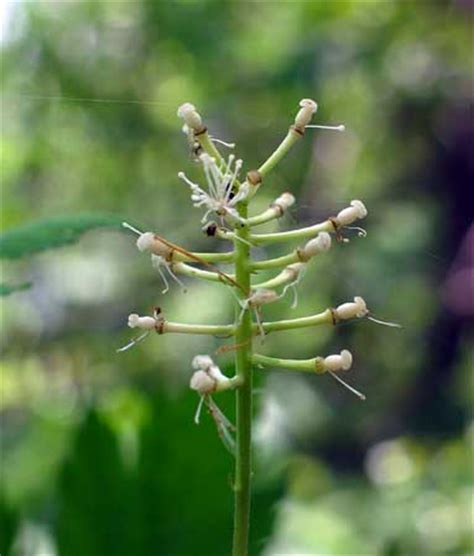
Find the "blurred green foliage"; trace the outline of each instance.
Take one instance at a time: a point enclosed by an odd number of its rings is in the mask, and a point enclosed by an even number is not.
[[[129,340],[125,315],[159,304],[171,320],[190,322],[226,322],[232,317],[232,300],[223,287],[189,283],[187,295],[176,289],[164,299],[150,262],[135,250],[133,238],[115,231],[123,217],[196,251],[222,247],[198,232],[200,213],[190,206],[188,191],[175,176],[180,169],[193,176],[193,166],[175,111],[184,100],[197,104],[215,136],[236,142],[248,170],[264,160],[282,137],[301,97],[315,97],[319,104],[318,123],[346,123],[346,134],[310,133],[261,188],[256,211],[287,189],[295,193],[299,202],[293,219],[309,224],[336,212],[354,198],[362,198],[369,210],[367,239],[351,238],[350,245],[336,245],[321,265],[315,263],[302,282],[295,316],[308,314],[362,294],[376,315],[403,323],[403,332],[384,329],[366,321],[331,329],[322,328],[270,335],[261,350],[282,357],[310,357],[346,347],[354,353],[356,364],[351,381],[369,397],[363,405],[327,377],[306,377],[256,371],[255,486],[252,531],[252,554],[364,555],[469,554],[472,549],[472,398],[470,337],[463,320],[443,305],[443,283],[470,219],[466,127],[469,118],[472,33],[468,2],[320,2],[161,1],[83,2],[8,3],[8,31],[2,46],[2,258],[2,295],[32,283],[33,287],[2,300],[2,480],[0,492],[0,553],[15,556],[106,556],[113,555],[219,556],[228,553],[232,526],[231,460],[207,415],[198,428],[192,421],[197,401],[187,387],[191,356],[215,351],[223,342],[214,338],[152,337],[124,355],[114,351]],[[283,303],[264,311],[267,318],[288,316],[289,308]],[[231,398],[223,396],[222,407],[232,419]],[[218,362],[232,373],[230,353]],[[271,255],[285,252],[277,245]]]

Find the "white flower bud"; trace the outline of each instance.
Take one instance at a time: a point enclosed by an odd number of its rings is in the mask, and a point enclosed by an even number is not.
[[[213,361],[209,355],[198,355],[193,358],[192,366],[196,371],[193,375],[190,382],[190,387],[203,395],[218,391],[227,389],[231,387],[231,380],[223,374],[218,366]]]
[[[273,290],[266,288],[260,288],[255,290],[254,290],[250,296],[247,301],[249,306],[254,307],[259,307],[259,306],[273,302],[279,299],[279,295]]]
[[[198,131],[202,129],[202,120],[194,105],[190,103],[184,103],[178,108],[177,113],[178,117],[182,118],[187,126],[193,130]]]
[[[295,203],[295,198],[291,193],[287,192],[285,192],[276,199],[272,204],[272,206],[276,206],[280,208],[282,212],[284,212]]]
[[[151,232],[147,232],[140,235],[136,243],[138,249],[142,252],[149,251],[158,256],[164,257],[165,258],[169,256],[172,251],[172,248],[160,240],[156,235]]]
[[[301,262],[297,263],[295,263],[287,266],[282,272],[288,275],[289,279],[294,282],[294,281],[298,281],[301,273],[306,269],[306,264]]]
[[[297,128],[304,131],[305,126],[309,124],[311,120],[313,115],[317,110],[317,103],[310,99],[302,99],[299,104],[301,108],[300,109],[295,118],[294,126]]]
[[[209,374],[202,370],[197,370],[192,376],[190,382],[190,388],[196,391],[202,395],[209,394],[215,391],[217,386],[216,382]]]
[[[316,255],[329,250],[331,246],[331,236],[326,232],[320,232],[316,238],[312,239],[306,243],[302,250],[303,257],[308,259]]]
[[[356,296],[353,302],[347,302],[338,306],[335,310],[337,317],[341,320],[345,320],[353,318],[360,318],[366,316],[368,312],[367,306],[365,301],[362,297]]]
[[[192,363],[192,368],[196,370],[206,370],[210,367],[214,365],[214,363],[212,359],[209,355],[198,355],[193,358]]]
[[[364,204],[359,200],[353,200],[350,204],[351,206],[346,208],[342,210],[338,213],[337,218],[338,223],[342,226],[350,225],[355,221],[363,218],[367,216],[368,212]]]
[[[143,329],[150,330],[156,327],[157,322],[155,318],[148,316],[141,317],[137,314],[129,314],[128,321],[128,326],[131,328],[139,328]]]
[[[339,355],[336,354],[325,357],[323,362],[325,371],[331,371],[348,370],[352,365],[353,358],[351,352],[347,350],[342,350]]]

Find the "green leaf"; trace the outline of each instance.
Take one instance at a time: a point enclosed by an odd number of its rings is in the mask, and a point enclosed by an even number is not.
[[[24,282],[26,283],[16,284],[12,284],[12,285],[4,283],[0,283],[0,297],[5,296],[7,296],[15,292],[24,290],[28,289],[32,286],[32,282]]]
[[[36,222],[10,230],[0,236],[0,258],[16,259],[48,249],[71,244],[77,241],[81,235],[90,230],[100,228],[114,228],[119,229],[123,219],[117,215],[88,213],[71,216],[67,216]]]

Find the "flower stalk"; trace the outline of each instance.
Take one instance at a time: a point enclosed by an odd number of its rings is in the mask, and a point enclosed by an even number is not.
[[[165,283],[165,292],[170,290],[167,275],[184,288],[178,274],[185,280],[194,279],[223,283],[235,299],[235,319],[231,324],[185,324],[166,320],[160,308],[155,308],[152,315],[144,316],[132,313],[128,320],[129,327],[141,331],[140,335],[118,351],[125,351],[155,332],[159,335],[169,333],[207,335],[223,338],[232,338],[232,346],[222,346],[216,353],[234,352],[235,375],[227,378],[209,355],[198,355],[193,359],[190,386],[200,397],[195,419],[198,424],[202,408],[206,408],[215,423],[217,431],[227,449],[235,456],[234,493],[234,527],[232,556],[247,556],[250,521],[252,463],[252,387],[254,366],[276,367],[318,374],[328,373],[361,398],[361,394],[343,381],[336,373],[348,370],[352,364],[352,354],[346,350],[324,357],[320,356],[301,360],[277,358],[255,353],[253,339],[258,335],[264,340],[267,333],[323,325],[333,325],[342,320],[370,318],[365,302],[361,297],[309,316],[267,322],[261,317],[266,304],[276,302],[299,282],[312,259],[323,255],[331,246],[330,232],[339,238],[342,228],[366,216],[367,211],[361,201],[355,200],[335,216],[317,224],[290,231],[259,234],[252,232],[253,228],[281,217],[295,202],[294,196],[287,192],[282,194],[264,211],[256,215],[249,215],[249,205],[264,179],[303,136],[306,129],[314,127],[341,130],[344,126],[318,126],[310,123],[318,105],[310,99],[302,99],[294,121],[280,145],[258,169],[248,171],[244,181],[240,181],[239,175],[243,162],[232,154],[225,160],[215,143],[226,144],[210,135],[200,115],[192,104],[186,103],[177,110],[184,123],[183,129],[193,150],[194,158],[203,168],[203,185],[193,182],[181,171],[179,176],[191,190],[191,199],[195,208],[205,210],[201,222],[207,235],[231,241],[233,248],[223,253],[195,252],[189,251],[151,232],[142,232],[125,222],[123,226],[138,235],[137,246],[140,251],[147,253]],[[310,240],[283,256],[256,261],[252,260],[250,247],[301,239]],[[236,397],[235,427],[220,410],[213,398],[218,395],[228,395],[234,393]],[[281,269],[272,277],[260,282],[254,276],[259,270]],[[228,274],[217,267],[218,263],[233,263],[233,273]]]

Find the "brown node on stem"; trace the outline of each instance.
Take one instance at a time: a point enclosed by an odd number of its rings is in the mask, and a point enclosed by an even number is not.
[[[338,317],[336,309],[332,308],[328,309],[330,310],[332,320],[332,324],[335,325],[340,321],[339,317]]]
[[[195,128],[193,131],[194,137],[197,137],[206,133],[207,131],[207,127],[203,125],[200,129],[196,130]]]
[[[302,128],[292,125],[290,126],[290,131],[294,132],[296,134],[300,137],[304,136],[305,131],[304,127]]]
[[[340,242],[341,243],[345,243],[344,238],[341,232],[342,227],[337,218],[338,217],[331,217],[327,219],[330,221],[334,229],[336,241]]]
[[[315,369],[314,369],[316,374],[322,374],[326,371],[324,367],[324,358],[320,357],[316,357],[315,360]]]
[[[254,186],[258,186],[262,183],[263,179],[262,176],[258,170],[251,170],[247,173],[246,177],[246,181],[251,185]]]

